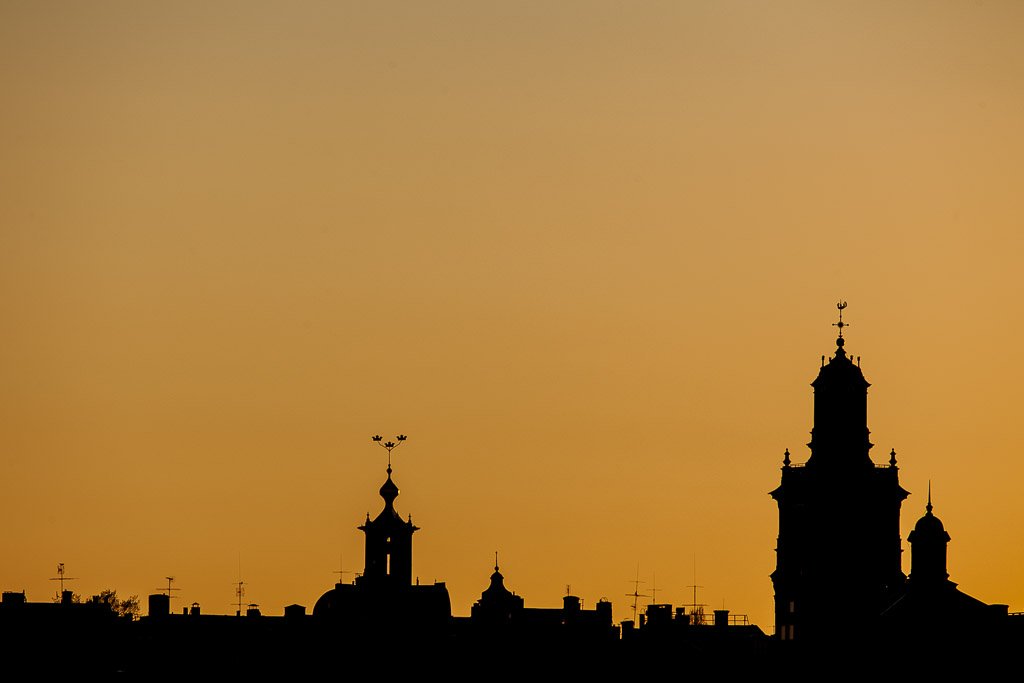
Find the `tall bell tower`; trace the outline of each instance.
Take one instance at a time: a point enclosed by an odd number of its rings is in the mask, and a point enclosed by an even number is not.
[[[887,465],[875,464],[869,456],[871,446],[867,424],[867,383],[860,368],[846,352],[842,315],[847,303],[839,303],[837,349],[812,382],[814,390],[814,415],[807,463],[793,464],[787,448],[783,462],[781,485],[770,494],[779,505],[779,532],[777,546],[777,567],[771,576],[774,585],[776,632],[781,640],[821,642],[836,637],[847,637],[867,629],[907,579],[901,569],[900,506],[908,494],[899,484],[894,450]]]
[[[392,471],[390,459],[392,450],[406,440],[405,435],[399,435],[394,442],[383,443],[381,437],[376,436],[372,439],[388,450],[387,478],[379,492],[385,503],[383,510],[371,521],[368,513],[365,523],[358,528],[365,533],[365,565],[363,575],[357,578],[357,584],[370,586],[407,587],[412,584],[412,535],[419,528],[412,524],[411,517],[405,522],[393,506],[400,490],[391,478]]]

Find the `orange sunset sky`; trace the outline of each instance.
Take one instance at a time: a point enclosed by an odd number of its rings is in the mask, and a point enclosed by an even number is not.
[[[488,581],[496,549],[508,584],[532,606],[557,606],[568,585],[590,605],[611,598],[616,622],[629,617],[633,578],[662,602],[690,602],[695,566],[700,602],[746,614],[771,634],[777,485],[784,448],[804,462],[819,358],[835,350],[836,300],[847,299],[848,352],[863,359],[876,463],[895,447],[908,497],[903,508],[904,572],[911,568],[906,536],[922,512],[931,479],[936,512],[950,533],[950,578],[978,599],[1024,609],[1021,427],[1024,272],[1024,5],[1018,2],[569,2],[3,2],[0,6],[0,547],[0,588],[49,601],[59,561],[86,597],[107,588],[144,597],[176,576],[175,610],[196,600],[206,613],[232,613],[239,564],[249,600],[274,615],[292,602],[311,607],[344,570],[362,570],[362,520],[380,510],[386,455],[369,436],[410,435],[394,457],[399,512],[415,521],[414,575],[448,582],[455,615],[466,615]]]

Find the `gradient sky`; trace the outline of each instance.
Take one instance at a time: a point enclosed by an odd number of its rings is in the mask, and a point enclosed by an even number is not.
[[[848,351],[863,358],[876,463],[895,447],[902,470],[904,546],[932,482],[935,510],[950,532],[950,577],[974,597],[1024,610],[1020,440],[1024,223],[1024,5],[1017,2],[466,2],[0,2],[0,452],[0,587],[48,600],[56,563],[65,561],[76,591],[147,595],[177,576],[176,609],[198,600],[206,613],[230,613],[240,564],[249,600],[275,615],[292,602],[311,607],[344,570],[362,570],[363,516],[379,512],[386,457],[369,436],[410,435],[394,457],[399,511],[415,521],[414,572],[422,581],[447,580],[455,614],[465,615],[486,585],[496,549],[508,584],[532,606],[556,606],[568,583],[588,606],[606,596],[624,620],[636,571],[662,602],[688,603],[695,565],[700,601],[744,613],[770,633],[777,508],[771,499],[785,447],[804,461],[819,357],[834,351],[836,300],[847,299]]]

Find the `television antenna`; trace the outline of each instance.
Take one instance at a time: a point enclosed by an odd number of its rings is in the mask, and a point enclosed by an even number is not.
[[[69,577],[65,576],[65,563],[62,562],[57,565],[57,577],[48,578],[49,580],[60,581],[60,590],[61,596],[63,596],[64,588],[64,581],[77,580],[77,577]]]
[[[333,573],[339,574],[339,584],[344,583],[344,574],[355,574],[355,572],[346,570],[343,569],[343,554],[339,553],[339,570],[335,570]]]
[[[241,616],[241,611],[242,603],[245,592],[244,588],[245,582],[240,579],[232,585],[236,586],[235,587],[235,593],[237,601],[237,609],[236,616]]]
[[[697,603],[697,588],[703,588],[704,586],[696,584],[696,560],[694,556],[694,584],[686,586],[693,589],[693,602],[689,605],[684,605],[684,607],[691,607],[690,615],[694,617],[693,624],[696,625],[702,625],[704,620],[704,614],[703,609],[706,605],[702,603]],[[697,623],[699,620],[700,624]]]
[[[167,576],[164,578],[168,581],[168,585],[166,589],[161,588],[160,591],[166,590],[169,600],[174,599],[174,596],[172,595],[172,591],[181,589],[177,588],[173,588],[172,584],[176,579],[172,576]]]
[[[656,574],[652,574],[652,603],[657,605],[656,595],[658,591],[656,584]]]
[[[633,613],[633,621],[636,622],[636,618],[638,605],[638,601],[639,597],[649,597],[646,595],[638,593],[639,584],[645,582],[639,579],[639,563],[637,569],[637,574],[636,579],[629,582],[634,584],[634,592],[626,595],[628,597],[633,597],[633,605],[632,609]]]

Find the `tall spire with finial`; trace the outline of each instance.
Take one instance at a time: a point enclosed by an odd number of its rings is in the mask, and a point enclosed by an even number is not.
[[[392,481],[391,452],[408,438],[401,434],[393,441],[384,442],[380,435],[374,435],[372,441],[388,451],[387,479],[378,491],[385,502],[384,508],[372,521],[368,519],[360,528],[366,535],[366,565],[362,576],[356,582],[369,583],[385,581],[397,585],[412,585],[412,535],[418,528],[413,525],[410,514],[408,521],[402,519],[393,504],[399,493],[399,487]]]
[[[812,384],[814,388],[814,425],[811,444],[812,455],[808,462],[855,463],[859,466],[870,463],[868,452],[871,447],[867,425],[867,390],[869,386],[859,366],[854,364],[844,349],[845,339],[843,335],[849,324],[843,320],[843,313],[848,304],[844,301],[839,301],[836,306],[840,320],[831,324],[839,329],[836,352],[820,370],[818,376]],[[825,458],[817,457],[823,453],[827,454]]]
[[[839,312],[839,319],[837,323],[833,323],[833,326],[838,327],[839,333],[836,341],[838,349],[837,350],[837,355],[845,355],[844,347],[845,341],[843,337],[843,328],[849,326],[849,323],[844,323],[842,319],[842,312],[848,306],[847,302],[840,300],[837,304],[837,308]]]
[[[387,450],[388,454],[387,480],[382,486],[380,490],[380,494],[386,503],[385,510],[390,510],[397,516],[393,509],[393,503],[399,492],[398,488],[391,479],[392,470],[391,463],[391,452],[400,445],[408,438],[404,435],[398,435],[395,442],[383,442],[383,438],[379,435],[374,435],[371,440]]]
[[[926,507],[926,512],[928,515],[932,515],[932,510],[933,508],[931,498],[931,484],[929,479],[928,488],[928,499]]]

